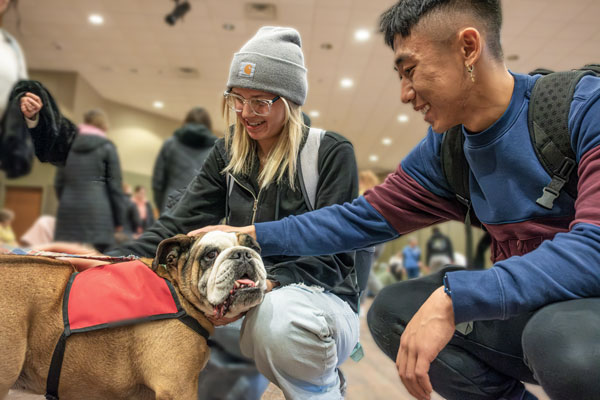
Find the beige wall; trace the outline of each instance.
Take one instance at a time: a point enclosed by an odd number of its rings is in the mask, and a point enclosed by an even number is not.
[[[120,158],[124,181],[132,186],[139,185],[145,186],[151,200],[151,177],[154,161],[163,142],[180,126],[181,122],[150,113],[103,98],[100,94],[75,72],[64,72],[33,70],[29,72],[31,79],[40,81],[50,91],[63,114],[77,124],[82,122],[83,113],[92,108],[101,108],[108,114],[110,125],[108,136],[115,144]],[[31,173],[19,179],[8,180],[0,172],[0,206],[4,201],[4,185],[39,187],[44,189],[42,212],[48,214],[55,214],[57,205],[53,189],[55,169],[52,165],[40,163],[36,160]]]

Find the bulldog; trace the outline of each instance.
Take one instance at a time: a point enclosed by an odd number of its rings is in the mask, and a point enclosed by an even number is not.
[[[208,360],[210,351],[205,338],[178,319],[150,319],[138,323],[88,331],[84,329],[67,337],[62,368],[59,372],[58,397],[62,399],[197,399],[197,379]],[[73,266],[66,261],[42,257],[2,255],[0,259],[0,368],[0,399],[4,398],[11,388],[44,394],[55,347],[68,328],[64,318],[69,319],[72,310],[63,305],[64,294],[68,287],[89,272],[98,273],[103,266],[84,271],[73,279]],[[159,281],[173,289],[168,290],[179,313],[192,318],[201,329],[212,333],[213,327],[207,317],[235,317],[260,303],[266,290],[266,274],[259,252],[258,244],[248,235],[233,233],[211,232],[204,235],[192,237],[180,235],[162,241],[158,247],[155,259],[142,259],[144,265],[135,266],[156,279],[155,273],[169,282]]]

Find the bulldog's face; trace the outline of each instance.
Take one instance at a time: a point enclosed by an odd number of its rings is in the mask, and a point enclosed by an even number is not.
[[[243,234],[216,231],[193,237],[181,235],[162,241],[159,245],[153,268],[165,268],[178,286],[183,296],[197,308],[207,315],[219,318],[223,317],[232,318],[250,309],[262,301],[266,287],[266,272],[259,253],[260,249],[255,240],[250,236]]]

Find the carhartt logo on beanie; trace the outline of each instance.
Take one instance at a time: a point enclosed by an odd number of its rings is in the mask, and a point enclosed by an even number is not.
[[[306,99],[307,91],[307,72],[304,66],[304,59],[301,47],[301,39],[299,33],[294,28],[278,27],[262,27],[234,56],[232,61],[227,85],[229,89],[235,87],[252,89],[264,91],[281,96],[299,105],[303,105]]]

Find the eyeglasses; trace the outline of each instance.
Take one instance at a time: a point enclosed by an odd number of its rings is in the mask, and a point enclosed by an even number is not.
[[[229,92],[225,92],[224,96],[227,106],[233,111],[238,112],[242,112],[244,105],[248,103],[250,106],[250,108],[255,115],[262,116],[266,116],[271,112],[271,108],[274,102],[280,99],[280,96],[277,96],[270,100],[264,99],[255,99],[257,98],[246,99],[241,96],[234,93]]]

